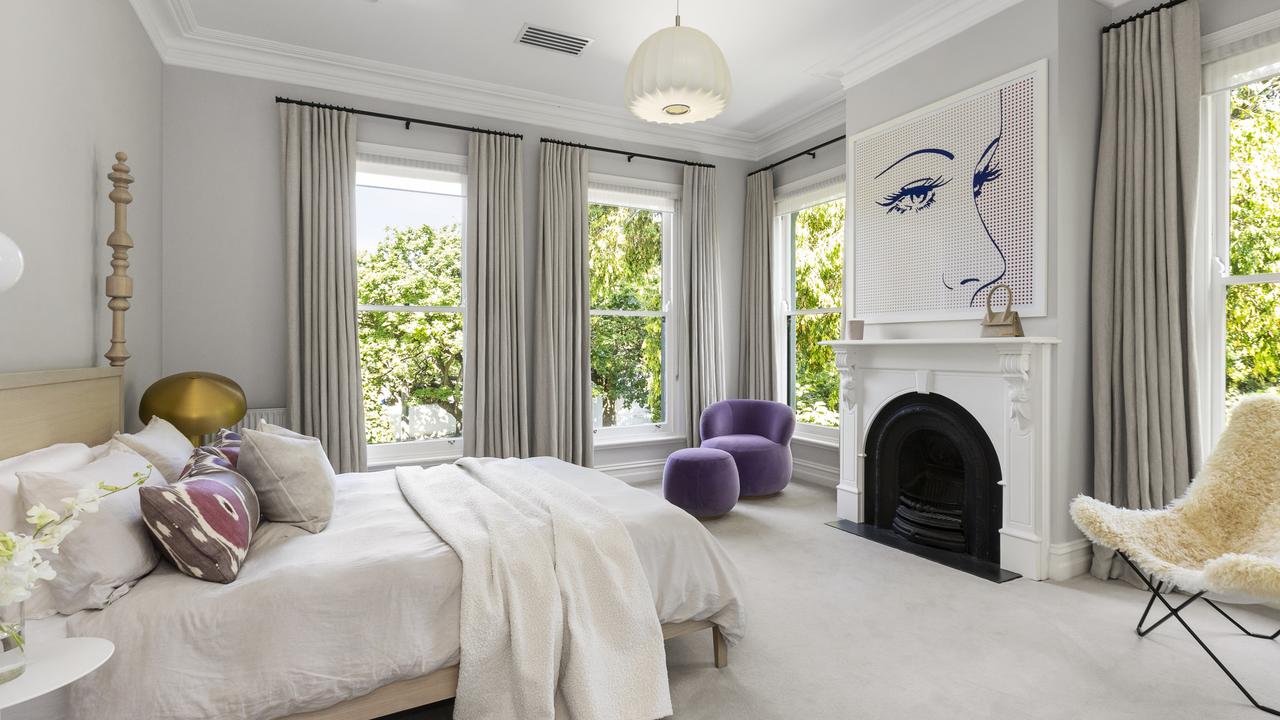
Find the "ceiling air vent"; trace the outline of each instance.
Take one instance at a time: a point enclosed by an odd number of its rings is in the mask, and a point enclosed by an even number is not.
[[[528,24],[524,24],[517,38],[518,43],[529,45],[575,56],[580,55],[584,48],[591,43],[591,39],[572,35],[562,32]]]

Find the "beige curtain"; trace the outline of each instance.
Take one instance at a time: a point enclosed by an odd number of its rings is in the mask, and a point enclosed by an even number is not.
[[[289,353],[288,364],[288,405],[292,429],[320,439],[337,473],[365,470],[366,453],[356,325],[356,284],[354,210],[356,139],[356,116],[340,111],[285,104],[279,105],[284,186]]]
[[[1092,356],[1094,436],[1094,496],[1126,508],[1159,508],[1183,494],[1200,459],[1196,406],[1194,337],[1189,310],[1189,257],[1195,224],[1201,60],[1198,0],[1190,0],[1112,29],[1103,35],[1103,104],[1094,207],[1092,277]],[[1095,547],[1093,573],[1100,577],[1117,577],[1120,567],[1111,553]]]
[[[688,400],[685,420],[690,444],[699,445],[699,420],[704,407],[724,398],[720,293],[718,272],[719,254],[717,227],[717,196],[715,167],[686,166],[684,170],[681,212],[682,218],[680,282],[677,289],[683,294],[677,305],[683,335],[678,370],[686,380]]]
[[[463,424],[464,453],[469,456],[526,457],[529,451],[526,399],[525,336],[522,299],[523,245],[522,141],[518,138],[484,133],[471,133],[468,157],[466,300]]]
[[[743,238],[743,254],[741,280],[738,396],[742,398],[776,400],[776,368],[774,348],[774,320],[772,231],[774,215],[774,181],[772,170],[762,170],[747,177]]]
[[[544,142],[540,150],[539,195],[539,230],[534,313],[533,362],[532,449],[535,455],[549,455],[584,466],[592,465],[593,433],[590,363],[588,200],[588,163],[586,149]]]

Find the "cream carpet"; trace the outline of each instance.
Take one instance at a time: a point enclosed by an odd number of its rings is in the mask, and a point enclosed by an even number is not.
[[[1119,582],[1102,583],[1087,576],[1060,583],[1017,580],[1001,586],[825,526],[835,513],[833,490],[794,483],[778,497],[741,502],[728,516],[707,523],[738,563],[748,595],[747,637],[730,651],[730,667],[719,671],[712,666],[710,633],[700,633],[667,642],[676,720],[780,720],[940,718],[1162,718],[1254,719],[1268,717],[1252,708],[1173,619],[1143,640],[1132,632],[1147,595]],[[1241,636],[1207,606],[1199,603],[1187,613],[1202,636],[1265,704],[1280,705],[1280,643]],[[1254,630],[1280,629],[1280,613],[1239,608],[1236,617]],[[397,720],[438,720],[450,717],[448,703],[396,716]],[[660,494],[657,484],[644,486]]]

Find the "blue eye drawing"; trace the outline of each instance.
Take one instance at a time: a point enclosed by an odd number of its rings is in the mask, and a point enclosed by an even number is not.
[[[937,200],[937,190],[950,182],[950,178],[946,179],[940,177],[934,178],[922,178],[909,182],[896,191],[887,196],[876,204],[887,209],[886,212],[891,213],[905,214],[909,212],[920,212],[933,205]]]
[[[1000,138],[998,135],[988,146],[979,161],[977,167],[982,169],[976,170],[973,179],[973,196],[976,200],[980,196],[985,185],[1001,177],[1002,171],[998,160],[995,156],[1000,142]]]

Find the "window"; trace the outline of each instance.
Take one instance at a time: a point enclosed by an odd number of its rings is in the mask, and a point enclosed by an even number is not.
[[[805,182],[806,187],[798,191],[778,188],[778,216],[775,237],[779,250],[775,264],[779,269],[777,297],[781,297],[779,350],[785,401],[794,408],[798,424],[835,429],[839,424],[839,380],[832,349],[819,343],[840,338],[843,315],[844,241],[845,211],[843,171]]]
[[[1216,159],[1209,172],[1217,172],[1217,192],[1210,192],[1209,222],[1215,226],[1210,233],[1214,263],[1210,273],[1214,306],[1210,320],[1217,341],[1211,351],[1213,434],[1221,430],[1225,413],[1243,395],[1261,392],[1276,392],[1280,385],[1280,75],[1217,93],[1208,100],[1210,116],[1210,157]]]
[[[623,438],[657,430],[673,431],[669,423],[675,377],[667,358],[673,357],[674,335],[669,309],[671,256],[676,188],[593,175],[588,208],[590,321],[591,339],[590,351],[594,425],[598,439],[610,437]]]
[[[371,464],[459,454],[462,418],[464,331],[463,285],[465,189],[464,158],[360,144],[355,195],[357,248],[358,334],[366,432]]]

